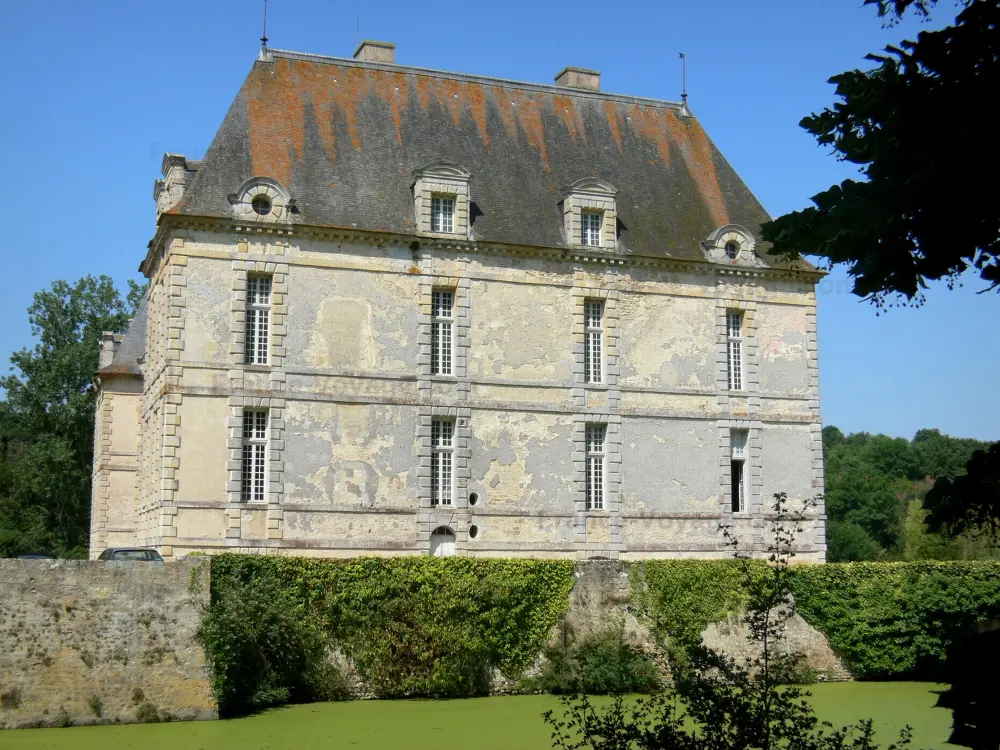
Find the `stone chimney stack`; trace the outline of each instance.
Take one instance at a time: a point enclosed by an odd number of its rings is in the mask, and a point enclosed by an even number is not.
[[[391,43],[371,40],[363,40],[355,52],[353,57],[357,60],[362,61],[382,63],[395,63],[395,44]]]
[[[188,162],[183,155],[167,153],[163,157],[161,169],[163,178],[155,180],[154,187],[154,199],[157,205],[157,216],[175,206],[182,200],[186,184],[189,168]]]
[[[598,71],[575,67],[567,67],[555,76],[555,84],[560,87],[591,91],[600,92],[600,72]]]
[[[99,370],[110,366],[116,353],[124,338],[123,334],[104,331],[101,336],[100,343]]]

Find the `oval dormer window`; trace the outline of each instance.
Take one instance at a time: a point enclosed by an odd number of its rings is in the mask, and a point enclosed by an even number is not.
[[[740,250],[740,244],[733,240],[731,240],[725,243],[725,253],[727,258],[734,260],[739,256]]]
[[[241,221],[270,224],[290,222],[295,209],[294,204],[287,191],[278,181],[270,178],[258,176],[245,181],[235,192],[227,196],[233,208],[233,217]]]

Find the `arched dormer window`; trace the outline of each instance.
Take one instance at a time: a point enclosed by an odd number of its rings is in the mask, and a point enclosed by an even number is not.
[[[710,234],[702,244],[708,258],[712,261],[725,264],[744,265],[755,265],[758,261],[754,251],[755,243],[753,235],[743,227],[732,223],[719,228]]]
[[[617,243],[617,221],[616,200],[617,190],[606,181],[593,177],[588,177],[579,180],[563,188],[564,199],[563,204],[564,231],[567,242],[570,246],[615,250]]]
[[[235,193],[228,196],[233,209],[233,217],[243,221],[265,223],[277,223],[290,221],[294,206],[287,190],[276,180],[265,177],[254,177],[241,184]]]
[[[413,191],[416,229],[419,233],[437,235],[453,236],[465,239],[470,238],[470,189],[471,173],[462,166],[448,161],[440,160],[431,163],[413,172]]]

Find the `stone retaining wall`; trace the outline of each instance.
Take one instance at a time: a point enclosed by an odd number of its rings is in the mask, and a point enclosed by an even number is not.
[[[109,723],[172,718],[188,720],[216,718],[217,712],[206,675],[204,654],[194,637],[203,608],[209,601],[208,565],[203,561],[164,563],[31,560],[0,560],[0,727]]]

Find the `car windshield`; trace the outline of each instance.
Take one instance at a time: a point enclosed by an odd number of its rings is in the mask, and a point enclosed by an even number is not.
[[[117,550],[114,555],[114,560],[124,560],[147,561],[155,560],[150,551],[144,550]]]

